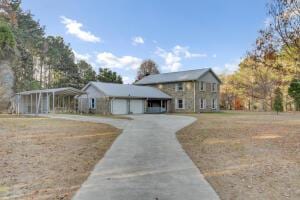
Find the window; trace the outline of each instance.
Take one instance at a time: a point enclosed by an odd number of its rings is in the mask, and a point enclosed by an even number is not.
[[[212,83],[212,92],[218,91],[217,90],[217,84],[216,83]]]
[[[96,109],[96,99],[95,98],[91,98],[90,100],[90,104],[89,108],[92,109]]]
[[[206,100],[204,98],[200,98],[200,109],[205,109],[206,105]]]
[[[200,81],[200,91],[204,91],[205,89],[205,83],[202,81]]]
[[[179,109],[184,109],[184,99],[177,99],[176,104],[176,108]]]
[[[183,83],[177,83],[176,86],[176,91],[183,91],[184,90],[183,85]]]
[[[212,101],[212,106],[211,104],[212,109],[216,109],[216,99],[213,98]]]

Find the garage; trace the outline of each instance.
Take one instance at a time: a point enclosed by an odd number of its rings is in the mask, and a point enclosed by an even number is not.
[[[112,102],[112,114],[136,114],[140,114],[144,113],[144,100],[128,99],[113,99]],[[130,112],[128,113],[128,110],[130,110]]]
[[[158,89],[153,87],[145,86],[139,86],[127,84],[106,83],[102,82],[90,82],[82,89],[86,94],[80,96],[79,99],[88,99],[95,98],[97,103],[96,107],[93,111],[93,113],[108,114],[122,115],[123,114],[134,114],[155,113],[153,112],[159,113],[166,112],[167,104],[172,98]],[[85,101],[81,101],[82,102],[81,112],[89,112],[90,108],[88,104],[84,103]],[[157,101],[159,106],[152,106],[155,104],[148,104],[149,101]],[[155,108],[149,108],[150,105]]]
[[[128,111],[127,106],[128,108],[127,100],[125,99],[113,99],[112,102],[112,114],[128,114]]]
[[[144,113],[144,100],[135,100],[131,99],[130,102],[130,113],[135,114],[140,114]]]

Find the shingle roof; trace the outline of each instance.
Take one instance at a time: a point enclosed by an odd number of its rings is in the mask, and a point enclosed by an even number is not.
[[[88,84],[93,84],[96,88],[105,93],[105,95],[109,96],[110,97],[124,97],[129,98],[127,97],[138,98],[150,98],[167,99],[171,99],[171,97],[170,96],[155,88],[147,86],[139,86],[128,84],[105,83],[103,83],[105,82],[91,82]],[[83,89],[83,90],[88,87],[87,86]]]
[[[135,83],[137,85],[153,84],[162,83],[172,82],[185,81],[190,81],[199,79],[199,78],[207,72],[210,71],[215,75],[217,79],[219,79],[218,78],[210,68],[204,68],[200,69],[192,70],[176,72],[167,73],[152,75],[147,76],[140,80]]]

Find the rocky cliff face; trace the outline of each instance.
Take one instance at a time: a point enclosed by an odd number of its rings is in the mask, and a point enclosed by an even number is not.
[[[0,113],[3,112],[7,112],[9,105],[10,100],[14,94],[13,88],[14,84],[14,75],[12,69],[11,71],[10,63],[7,61],[0,61]]]

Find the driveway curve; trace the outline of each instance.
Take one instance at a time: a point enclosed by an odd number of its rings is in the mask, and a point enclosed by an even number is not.
[[[179,130],[195,121],[192,117],[169,115],[131,115],[132,120],[125,120],[73,115],[51,115],[51,117],[75,120],[98,122],[110,124],[118,128],[123,129],[123,133],[119,136],[107,152],[102,160],[97,164],[89,177],[84,183],[73,198],[75,200],[199,200],[203,199],[208,200],[212,200],[219,199],[219,197],[202,175],[198,169],[184,151],[177,140],[175,133]]]

